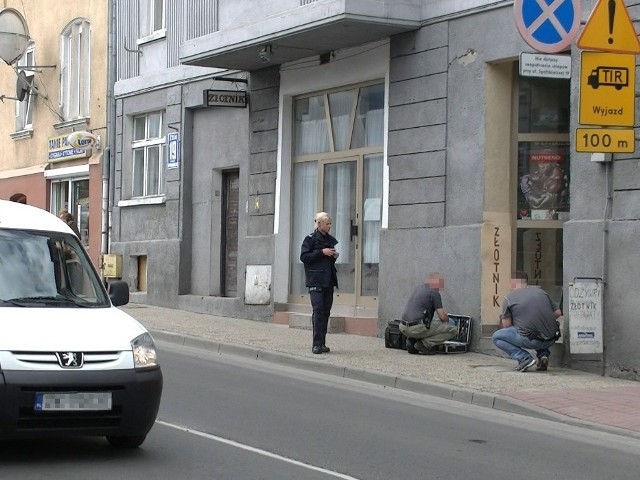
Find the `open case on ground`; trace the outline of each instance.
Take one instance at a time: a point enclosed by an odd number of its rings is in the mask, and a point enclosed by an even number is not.
[[[468,351],[469,345],[471,341],[471,328],[472,324],[470,316],[459,315],[455,314],[448,314],[449,322],[456,325],[458,329],[457,336],[452,339],[445,342],[441,349],[441,353],[460,353]]]

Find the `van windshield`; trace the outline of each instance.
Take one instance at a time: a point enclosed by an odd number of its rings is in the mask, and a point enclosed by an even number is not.
[[[75,236],[62,233],[0,229],[0,306],[41,307],[110,307],[110,301],[84,250]]]

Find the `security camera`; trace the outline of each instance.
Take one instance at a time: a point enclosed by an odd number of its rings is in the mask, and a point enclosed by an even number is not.
[[[272,46],[270,45],[265,45],[259,53],[258,56],[262,63],[267,63],[271,60],[272,56]]]

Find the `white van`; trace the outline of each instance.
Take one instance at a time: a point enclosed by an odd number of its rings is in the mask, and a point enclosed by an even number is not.
[[[74,435],[105,436],[112,446],[132,449],[141,445],[156,419],[161,397],[163,380],[152,337],[142,325],[116,307],[129,302],[128,284],[120,281],[111,283],[108,294],[80,241],[64,222],[48,212],[31,206],[0,200],[0,439],[52,435]]]

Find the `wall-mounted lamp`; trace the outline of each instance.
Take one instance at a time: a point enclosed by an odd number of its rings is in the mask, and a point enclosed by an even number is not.
[[[263,46],[262,50],[259,52],[258,56],[262,63],[268,63],[271,59],[273,54],[272,49],[272,44],[268,44]]]

